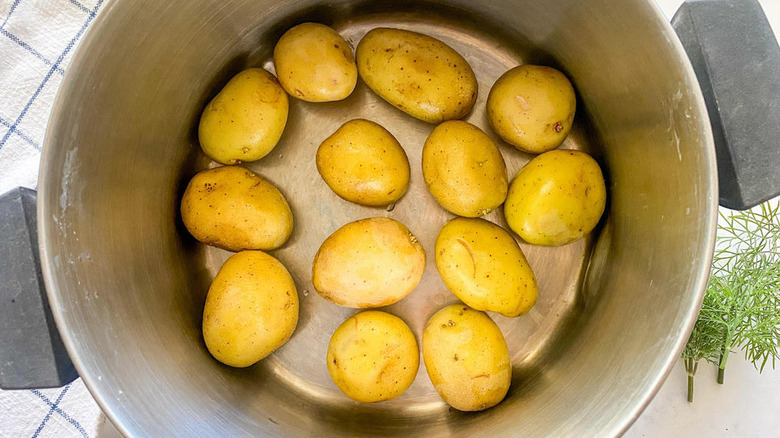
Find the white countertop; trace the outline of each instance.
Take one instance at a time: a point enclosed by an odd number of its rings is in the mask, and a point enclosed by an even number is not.
[[[729,437],[733,438],[770,437],[780,436],[780,367],[765,369],[762,375],[739,355],[732,355],[727,362],[724,385],[716,383],[717,368],[701,360],[695,380],[694,403],[688,403],[686,399],[687,389],[687,376],[682,361],[678,362],[657,395],[637,421],[623,438],[654,437],[665,438],[710,438]]]

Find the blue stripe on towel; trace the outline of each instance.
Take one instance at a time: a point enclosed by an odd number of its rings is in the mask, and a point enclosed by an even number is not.
[[[21,40],[16,36],[4,29],[0,28],[0,34],[4,35],[22,47],[38,59],[48,66],[52,66],[54,64],[40,53]],[[60,67],[57,67],[57,72],[64,75],[64,70]]]
[[[42,147],[36,142],[19,130],[17,128],[14,133],[37,150],[40,151],[42,150]],[[0,117],[0,125],[10,128],[12,124]]]
[[[15,0],[11,6],[7,15],[5,19],[1,25],[0,23],[0,29],[3,29],[7,23],[9,21],[10,17],[20,2],[22,0]]]
[[[57,406],[62,400],[64,396],[70,388],[71,384],[68,384],[60,393],[53,405],[52,404],[49,411],[42,421],[32,436],[32,438],[37,438],[48,422]]]
[[[71,417],[65,412],[56,404],[51,402],[50,399],[37,390],[31,390],[32,393],[39,397],[42,401],[48,405],[57,413],[76,428],[83,437],[89,438],[88,434],[81,424],[76,420]]]
[[[76,0],[69,0],[69,2],[86,13],[91,16],[95,16],[95,12],[91,10]]]

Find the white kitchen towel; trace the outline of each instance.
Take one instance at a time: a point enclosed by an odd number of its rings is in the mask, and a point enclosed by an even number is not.
[[[39,162],[44,133],[54,98],[75,49],[88,27],[100,10],[104,0],[0,0],[0,195],[17,186],[36,188]],[[0,391],[0,438],[29,437],[96,437],[100,419],[100,410],[81,381],[78,380],[62,388],[42,390]]]
[[[0,437],[6,438],[27,437],[45,438],[43,437],[60,438],[80,437],[89,438],[96,437],[101,421],[101,411],[80,379],[62,388],[36,390],[0,391]]]
[[[75,48],[102,5],[103,0],[0,0],[0,195],[17,186],[36,187],[38,166],[44,132],[54,98]]]

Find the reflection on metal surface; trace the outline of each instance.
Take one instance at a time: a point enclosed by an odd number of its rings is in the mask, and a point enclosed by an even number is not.
[[[490,1],[471,11],[471,2],[452,0],[448,6],[410,2],[366,3],[343,1],[326,6],[312,2],[114,0],[99,18],[75,57],[52,115],[41,173],[40,213],[42,253],[53,312],[80,373],[120,431],[137,436],[349,435],[458,436],[605,436],[619,434],[647,402],[675,356],[699,302],[708,265],[714,222],[714,164],[708,127],[697,87],[667,24],[644,1]],[[366,31],[377,26],[402,27],[434,35],[454,47],[472,64],[480,83],[477,105],[467,119],[495,138],[485,119],[484,103],[493,80],[519,62],[552,63],[568,73],[579,92],[576,125],[564,147],[588,150],[604,165],[611,189],[607,217],[592,236],[559,249],[520,244],[539,280],[540,299],[529,315],[513,319],[492,315],[506,336],[512,356],[515,377],[506,401],[481,414],[463,414],[448,408],[435,394],[423,367],[405,395],[387,402],[367,406],[345,398],[330,381],[324,361],[329,335],[355,310],[338,307],[311,293],[311,261],[324,238],[348,221],[371,216],[389,216],[406,224],[426,249],[429,262],[420,285],[405,299],[387,309],[407,321],[418,338],[429,315],[456,298],[444,287],[434,266],[433,247],[439,228],[452,216],[439,208],[425,187],[420,168],[420,149],[433,126],[407,116],[368,91],[362,82],[346,101],[312,105],[291,98],[289,124],[275,152],[248,167],[272,181],[287,197],[296,223],[289,243],[273,252],[294,275],[302,304],[298,329],[289,343],[261,363],[246,369],[229,369],[210,358],[199,333],[202,305],[211,279],[229,253],[197,244],[178,219],[178,200],[192,174],[211,165],[198,148],[195,126],[203,106],[233,74],[247,66],[268,65],[274,40],[290,26],[305,19],[328,22],[354,45]],[[408,154],[412,171],[410,189],[391,211],[353,205],[333,194],[315,170],[315,151],[320,142],[348,120],[361,117],[378,122],[395,135]],[[532,157],[497,140],[511,176]],[[506,227],[500,209],[486,217]]]

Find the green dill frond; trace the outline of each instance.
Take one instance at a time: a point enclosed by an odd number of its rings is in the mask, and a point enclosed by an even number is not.
[[[681,355],[682,359],[692,359],[695,363],[703,359],[713,364],[717,364],[725,337],[725,325],[715,319],[712,315],[702,314],[712,307],[711,303],[705,302],[702,307],[702,312],[696,322],[685,347]],[[706,295],[704,299],[706,302],[712,300],[712,296]]]
[[[689,375],[689,400],[692,400],[692,381],[698,361],[704,359],[719,366],[719,383],[723,382],[723,372],[730,352],[742,348],[748,360],[761,372],[768,363],[774,368],[780,356],[780,203],[775,200],[763,204],[751,210],[739,212],[721,210],[712,268],[702,309],[682,355]]]

